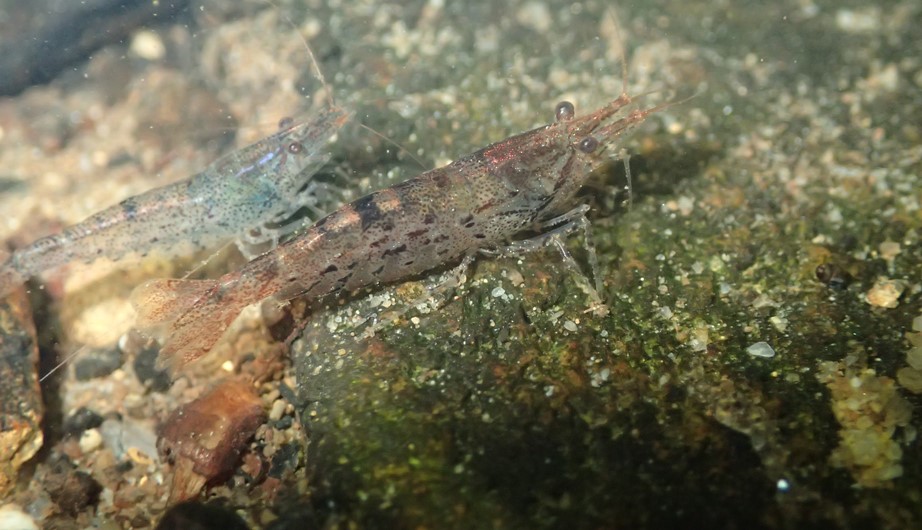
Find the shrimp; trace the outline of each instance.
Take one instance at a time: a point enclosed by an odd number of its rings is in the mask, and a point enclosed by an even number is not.
[[[367,286],[400,281],[443,265],[468,262],[478,254],[519,253],[538,248],[561,235],[587,225],[585,205],[572,208],[573,198],[590,174],[607,159],[601,155],[629,130],[666,105],[623,112],[633,99],[625,92],[595,112],[577,118],[572,104],[565,101],[557,104],[554,122],[501,141],[391,187],[366,195],[322,218],[297,237],[245,264],[242,268],[214,280],[154,280],[136,288],[131,299],[138,312],[138,328],[146,332],[164,332],[168,337],[160,351],[160,365],[178,369],[209,351],[244,307],[270,297],[282,300],[303,296],[311,300],[341,291],[353,291]],[[520,234],[537,229],[539,236],[523,240]]]
[[[12,253],[0,267],[0,296],[4,295],[31,276],[72,261],[92,262],[100,256],[115,260],[131,253],[145,254],[154,249],[176,254],[192,245],[194,249],[212,248],[236,237],[239,245],[275,242],[286,227],[279,229],[267,226],[282,222],[303,206],[312,206],[314,185],[309,179],[331,156],[323,149],[330,138],[349,120],[351,113],[332,104],[308,120],[293,124],[289,119],[282,120],[279,132],[241,149],[224,155],[190,178],[131,197],[55,234],[41,239]]]

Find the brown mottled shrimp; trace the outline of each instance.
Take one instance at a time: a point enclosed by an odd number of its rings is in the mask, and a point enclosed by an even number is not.
[[[505,249],[520,252],[543,245],[553,237],[586,226],[585,206],[573,207],[573,197],[593,170],[606,160],[602,153],[616,144],[626,132],[663,107],[625,111],[632,98],[625,93],[602,108],[578,118],[570,102],[557,104],[555,122],[504,140],[401,183],[363,197],[321,219],[299,236],[216,280],[156,280],[138,287],[132,296],[141,329],[163,331],[168,337],[161,351],[161,363],[178,368],[208,352],[244,307],[270,297],[282,300],[303,296],[314,299],[343,290],[352,291],[370,285],[399,281],[445,264],[467,262],[479,253],[494,253]],[[521,234],[535,228],[542,233],[536,238],[521,240]]]

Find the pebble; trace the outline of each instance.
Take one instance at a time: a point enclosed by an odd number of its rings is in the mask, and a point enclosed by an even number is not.
[[[899,255],[901,251],[901,247],[900,243],[891,241],[885,241],[879,245],[878,249],[881,257],[887,261],[892,261]]]
[[[101,446],[103,441],[102,435],[98,429],[93,428],[83,432],[80,437],[79,444],[81,451],[85,454],[93,452]]]
[[[63,431],[65,435],[76,436],[89,429],[94,429],[100,426],[103,422],[103,417],[91,409],[84,407],[80,407],[68,416],[63,423]]]
[[[285,411],[287,405],[285,401],[281,399],[278,399],[273,402],[269,415],[269,420],[273,421],[277,421],[281,419]]]
[[[767,358],[773,358],[776,354],[775,350],[766,342],[760,341],[749,346],[746,350],[749,355],[756,357]]]
[[[133,366],[136,375],[143,384],[148,385],[153,392],[164,392],[169,389],[172,382],[168,373],[164,370],[157,369],[156,364],[157,357],[159,353],[159,349],[155,347],[144,348],[136,355]]]
[[[0,507],[0,528],[7,530],[39,530],[39,527],[33,519],[19,507],[13,504],[7,504]]]
[[[120,368],[123,362],[121,351],[115,347],[109,348],[94,348],[83,354],[79,360],[75,363],[74,370],[74,374],[77,380],[82,381],[103,377],[108,375]]]
[[[911,367],[903,367],[897,371],[897,381],[902,387],[911,392],[917,394],[922,394],[922,371]]]
[[[922,370],[922,347],[916,346],[909,350],[906,356],[906,360],[909,365],[913,368],[917,370]]]

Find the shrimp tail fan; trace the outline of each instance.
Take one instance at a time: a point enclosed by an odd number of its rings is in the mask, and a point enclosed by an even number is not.
[[[160,279],[150,281],[136,288],[130,297],[137,314],[136,326],[143,334],[165,339],[158,358],[158,367],[169,369],[173,376],[187,364],[199,358],[210,350],[248,303],[223,296],[220,282],[213,280],[195,280]]]

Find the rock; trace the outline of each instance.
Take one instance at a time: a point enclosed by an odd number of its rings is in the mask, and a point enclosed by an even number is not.
[[[43,414],[43,405],[38,378],[38,352],[36,335],[29,304],[24,289],[18,289],[0,302],[0,388],[0,497],[4,496],[12,487],[19,468],[37,452],[42,445],[43,437],[40,425]]]
[[[91,409],[84,407],[80,407],[72,413],[64,420],[63,427],[63,434],[67,436],[77,436],[89,429],[93,429],[99,427],[103,422],[103,417]]]
[[[79,360],[75,363],[74,370],[75,377],[79,381],[85,381],[106,376],[110,374],[120,367],[123,363],[121,351],[115,347],[109,348],[93,348],[83,354]]]
[[[149,387],[153,392],[164,392],[169,388],[172,383],[171,379],[166,370],[161,370],[156,367],[156,362],[159,351],[159,347],[145,347],[140,350],[134,360],[133,367],[136,375],[141,382]]]
[[[157,530],[163,530],[180,528],[191,530],[207,530],[211,529],[222,530],[245,530],[250,527],[234,512],[218,506],[201,504],[196,502],[184,502],[171,507],[164,515],[156,527]]]
[[[88,507],[93,506],[99,501],[99,497],[103,487],[86,472],[78,471],[72,462],[63,455],[60,455],[49,464],[49,471],[43,478],[43,486],[53,501],[64,512],[71,515],[75,515]]]
[[[0,528],[8,530],[37,530],[40,528],[33,519],[18,506],[11,504],[0,506]]]

